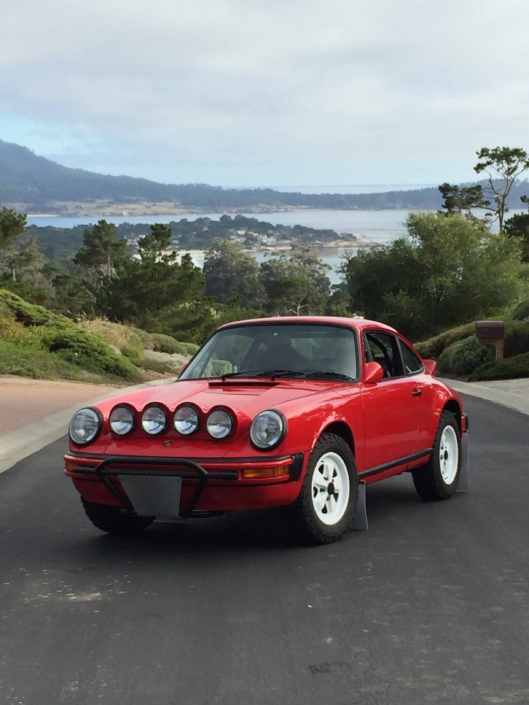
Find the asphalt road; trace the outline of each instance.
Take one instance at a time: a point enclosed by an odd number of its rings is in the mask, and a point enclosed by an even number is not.
[[[137,540],[116,539],[101,534],[85,520],[77,494],[62,475],[61,457],[66,441],[58,441],[0,476],[0,705],[99,705],[212,705],[278,705],[424,705],[430,703],[529,703],[529,417],[484,401],[467,398],[471,427],[472,492],[442,503],[424,504],[416,496],[410,477],[403,476],[368,489],[369,532],[355,532],[331,547],[301,548],[290,539],[276,512],[251,513],[185,525],[156,525]]]

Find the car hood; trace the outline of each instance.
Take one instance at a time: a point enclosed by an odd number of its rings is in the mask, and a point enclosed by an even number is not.
[[[140,399],[129,400],[140,412],[145,406],[155,403],[162,404],[172,411],[179,405],[186,402],[194,403],[205,413],[216,406],[226,406],[234,411],[253,418],[261,410],[279,407],[284,403],[322,393],[337,386],[343,386],[343,383],[334,381],[288,380],[282,379],[274,382],[266,380],[225,380],[182,380],[169,385],[152,389]],[[119,401],[127,401],[125,396]]]

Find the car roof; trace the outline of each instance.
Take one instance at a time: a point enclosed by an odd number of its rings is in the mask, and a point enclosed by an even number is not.
[[[395,329],[385,324],[359,317],[343,317],[321,316],[286,316],[282,317],[276,317],[249,319],[227,323],[220,327],[219,330],[244,325],[267,324],[267,325],[278,324],[321,324],[347,326],[360,331],[374,328],[387,331],[393,333],[398,333]]]

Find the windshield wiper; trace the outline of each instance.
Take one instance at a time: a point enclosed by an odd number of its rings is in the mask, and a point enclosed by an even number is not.
[[[352,377],[335,371],[319,371],[315,370],[313,371],[305,371],[303,374],[304,377],[309,378],[318,378],[318,377],[339,379],[353,382],[355,381]]]
[[[251,378],[260,377],[268,377],[272,379],[281,377],[304,378],[329,378],[340,379],[346,381],[355,381],[352,377],[335,371],[320,371],[316,370],[302,371],[297,371],[281,369],[271,369],[267,370],[250,370],[228,373],[221,375],[221,379],[233,378],[238,376]]]
[[[221,379],[226,379],[236,377],[238,376],[251,378],[258,377],[265,377],[274,378],[280,376],[298,376],[300,373],[291,370],[279,369],[271,369],[267,370],[243,370],[241,371],[228,373],[221,375]]]

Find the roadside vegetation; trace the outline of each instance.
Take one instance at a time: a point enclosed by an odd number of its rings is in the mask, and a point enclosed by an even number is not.
[[[7,208],[0,209],[0,288],[4,289],[0,303],[0,335],[3,348],[1,372],[31,366],[31,356],[15,355],[13,350],[36,350],[34,375],[50,374],[51,364],[59,365],[56,374],[86,374],[129,381],[139,379],[142,374],[175,371],[220,324],[236,320],[275,315],[359,315],[389,323],[416,342],[425,357],[438,359],[440,373],[464,376],[514,374],[529,377],[524,356],[529,350],[529,211],[508,219],[508,207],[520,175],[529,168],[529,156],[521,149],[499,148],[480,150],[476,172],[487,179],[481,184],[463,187],[442,183],[443,210],[436,213],[409,213],[406,223],[407,234],[389,243],[347,255],[341,270],[343,283],[331,287],[327,269],[315,249],[295,242],[289,251],[277,251],[259,265],[240,241],[217,239],[215,234],[240,222],[227,217],[215,225],[205,219],[200,224],[202,242],[207,243],[203,270],[173,249],[175,234],[168,225],[154,224],[132,244],[117,231],[116,226],[103,220],[85,231],[75,253],[46,256],[26,229],[26,216]],[[474,340],[474,320],[501,317],[506,323],[505,362],[493,363],[493,349]],[[184,224],[179,225],[178,237],[197,237]]]
[[[37,378],[59,378],[83,381],[115,383],[136,382],[152,377],[147,371],[163,374],[175,373],[175,366],[148,357],[149,351],[160,350],[160,344],[146,332],[100,320],[86,321],[78,323],[35,304],[28,303],[8,290],[0,289],[0,373],[21,375]],[[180,366],[188,359],[196,348],[190,344],[181,344],[165,335],[172,343],[172,349],[181,351],[176,362]]]

